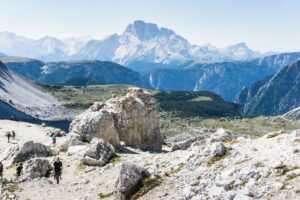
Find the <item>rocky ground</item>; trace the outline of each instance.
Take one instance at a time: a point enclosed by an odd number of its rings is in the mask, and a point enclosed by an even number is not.
[[[70,127],[70,133],[67,134],[60,130],[49,127],[45,124],[39,125],[5,120],[0,122],[0,159],[5,164],[4,177],[0,179],[0,198],[5,200],[10,199],[35,200],[43,199],[56,200],[91,200],[100,199],[123,200],[146,199],[183,200],[204,200],[208,199],[219,200],[278,199],[300,199],[300,129],[291,130],[286,129],[269,132],[258,138],[252,138],[228,129],[224,129],[220,126],[211,128],[193,127],[190,134],[181,134],[176,138],[167,138],[160,133],[160,120],[156,101],[150,94],[137,88],[130,88],[125,96],[121,97],[115,96],[104,103],[96,103],[86,111],[75,118]],[[53,162],[59,156],[63,163],[62,179],[59,185],[54,181],[52,166]],[[8,143],[4,133],[14,130],[17,138]],[[23,163],[23,175],[16,179],[16,167]],[[51,133],[59,136],[55,147],[51,143]],[[275,119],[272,123],[282,123],[282,120]]]
[[[64,165],[63,175],[60,186],[56,184],[53,177],[33,179],[25,179],[26,173],[16,182],[14,177],[15,167],[5,168],[4,176],[14,181],[5,187],[6,192],[2,191],[2,197],[4,194],[14,199],[97,199],[114,199],[115,182],[119,175],[121,165],[125,162],[135,163],[148,171],[155,181],[145,184],[138,195],[138,199],[296,199],[300,198],[300,131],[284,132],[273,132],[256,139],[248,139],[244,137],[237,138],[228,131],[221,129],[211,134],[205,133],[198,137],[172,146],[164,146],[164,151],[160,153],[154,153],[142,151],[127,147],[117,151],[118,156],[110,160],[108,164],[102,167],[81,165],[82,151],[76,150],[74,155],[69,155],[72,151],[67,152],[63,151],[59,153]],[[50,137],[46,134],[50,129],[41,126],[18,122],[6,121],[0,121],[0,133],[1,155],[10,146],[30,140],[50,145]],[[13,129],[17,132],[17,139],[11,143],[7,143],[4,133]],[[58,141],[58,147],[68,137],[60,137]],[[52,161],[55,156],[47,158]]]

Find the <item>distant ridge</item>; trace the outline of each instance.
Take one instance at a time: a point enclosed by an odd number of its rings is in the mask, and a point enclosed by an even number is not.
[[[182,64],[190,61],[194,61],[203,63],[214,62],[242,60],[249,60],[263,55],[252,50],[243,42],[221,49],[209,44],[199,46],[190,43],[184,38],[168,28],[160,27],[153,23],[147,23],[141,20],[137,20],[128,25],[122,34],[113,34],[102,40],[96,40],[88,37],[60,39],[50,36],[46,36],[36,40],[17,35],[10,32],[0,32],[0,51],[8,55],[26,57],[40,59],[46,62],[53,61],[82,60],[97,60],[112,61],[126,66],[136,61],[148,63],[171,64]]]

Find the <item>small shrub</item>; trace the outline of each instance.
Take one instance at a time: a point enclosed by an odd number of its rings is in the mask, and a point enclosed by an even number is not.
[[[76,167],[77,171],[82,171],[86,169],[86,166],[81,162],[77,165],[77,169]]]
[[[136,192],[133,196],[131,196],[130,200],[136,200],[140,198],[148,192],[154,188],[158,186],[162,183],[162,178],[158,175],[153,178],[150,177],[144,180],[142,184],[142,187],[138,190],[137,194]]]
[[[186,164],[181,163],[177,168],[171,168],[171,170],[170,171],[165,173],[166,176],[170,176],[174,174],[176,174],[180,171],[182,170],[185,165]]]
[[[300,138],[297,139],[296,138],[294,142],[296,143],[300,143]]]
[[[230,182],[225,188],[226,191],[229,191],[234,189],[235,181],[236,180],[234,180]]]
[[[245,159],[243,160],[238,161],[234,164],[238,165],[246,162],[250,160],[251,159]]]
[[[257,168],[266,166],[263,164],[263,163],[259,162],[258,162],[253,165]]]
[[[206,160],[206,164],[209,166],[211,166],[217,162],[218,162],[224,159],[230,155],[229,151],[228,153],[227,151],[223,156],[213,157],[208,158],[208,160]]]
[[[110,197],[114,194],[112,193],[110,193],[106,194],[101,193],[98,195],[99,199],[105,199]]]
[[[287,172],[300,168],[296,166],[285,166],[282,170],[280,174],[283,176],[284,174],[285,176]]]
[[[111,159],[109,163],[116,164],[121,162],[121,157],[117,155],[115,156]]]
[[[292,180],[293,179],[299,176],[293,173],[289,175],[287,175],[286,181]]]
[[[13,193],[17,191],[18,189],[18,185],[14,183],[8,183],[10,184],[6,184],[5,187],[5,188],[8,192]]]

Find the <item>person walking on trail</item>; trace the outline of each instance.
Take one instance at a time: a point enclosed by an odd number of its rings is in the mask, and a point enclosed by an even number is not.
[[[55,146],[56,144],[56,135],[55,133],[52,137],[52,145]]]
[[[3,177],[3,173],[4,167],[2,161],[0,161],[0,178]]]
[[[13,140],[15,140],[16,135],[15,131],[11,131],[11,135]]]
[[[10,143],[10,140],[11,136],[10,132],[6,132],[6,136],[8,140],[8,143]]]
[[[16,171],[17,178],[21,176],[23,169],[23,164],[21,163],[17,166]]]
[[[54,178],[57,182],[58,185],[61,178],[62,170],[63,167],[62,162],[61,162],[59,157],[58,156],[56,160],[53,164],[54,168]]]

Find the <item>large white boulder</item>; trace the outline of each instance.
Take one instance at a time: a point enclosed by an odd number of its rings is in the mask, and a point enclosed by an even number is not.
[[[110,143],[115,147],[119,146],[120,141],[124,141],[126,145],[143,150],[149,150],[160,151],[162,148],[163,138],[160,132],[159,123],[159,115],[157,102],[150,94],[146,93],[141,89],[133,88],[129,89],[127,95],[123,97],[116,97],[111,99],[104,103],[96,103],[84,113],[77,116],[70,126],[70,131],[79,134],[83,140],[91,140],[95,137],[104,139]]]

